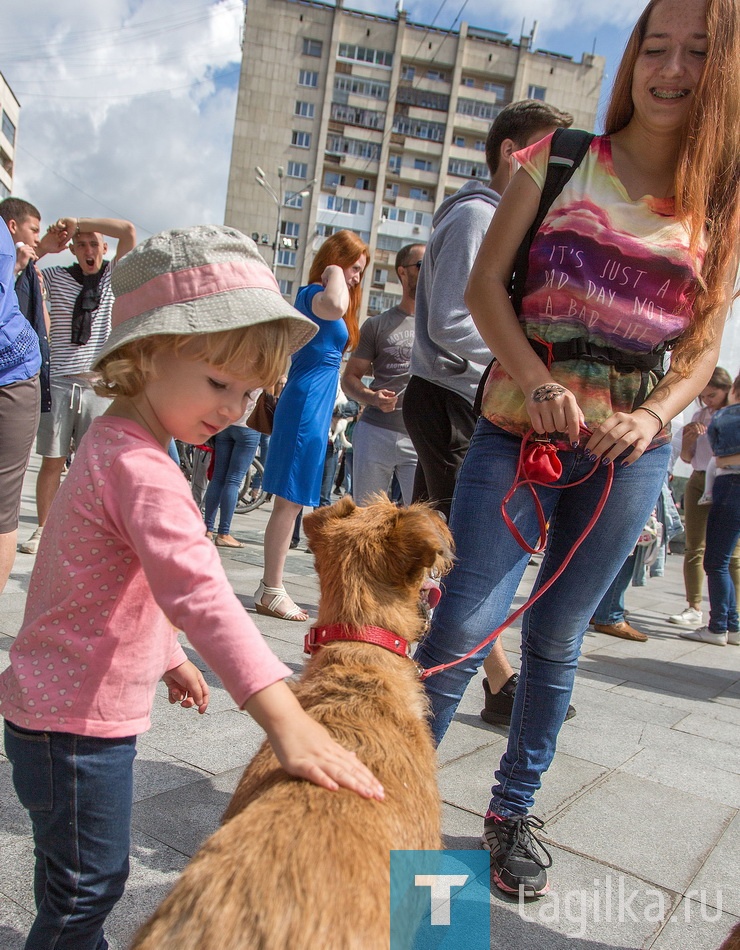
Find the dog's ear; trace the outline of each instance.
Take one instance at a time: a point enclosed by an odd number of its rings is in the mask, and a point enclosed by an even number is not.
[[[453,543],[452,536],[443,518],[435,511],[424,505],[413,505],[407,508],[398,509],[398,513],[389,544],[399,574],[413,577],[432,568],[442,574],[447,573],[452,566],[453,554]]]
[[[341,499],[332,505],[318,508],[304,517],[303,522],[304,533],[310,545],[313,546],[328,525],[342,518],[350,517],[356,510],[356,506],[351,496],[346,495]]]

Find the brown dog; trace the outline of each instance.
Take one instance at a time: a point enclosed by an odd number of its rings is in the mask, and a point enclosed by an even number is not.
[[[313,655],[296,691],[302,705],[344,746],[354,750],[385,786],[385,802],[366,800],[345,789],[332,792],[286,775],[266,742],[246,770],[224,816],[224,825],[200,849],[162,905],[138,934],[132,950],[351,950],[381,950],[389,945],[389,852],[393,849],[440,849],[440,805],[436,782],[436,758],[426,718],[427,702],[413,661],[377,645],[357,642],[337,642],[324,645]],[[349,497],[307,516],[303,525],[315,558],[321,589],[318,626],[339,623],[356,628],[368,625],[385,628],[412,642],[421,636],[427,622],[420,609],[420,589],[432,570],[443,572],[451,567],[452,537],[440,516],[422,505],[399,510],[383,496],[366,508],[357,508]]]

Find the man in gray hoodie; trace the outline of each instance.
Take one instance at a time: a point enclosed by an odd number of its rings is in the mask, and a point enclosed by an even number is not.
[[[433,230],[420,271],[416,300],[415,336],[410,365],[411,378],[404,397],[403,420],[418,455],[413,501],[428,500],[449,519],[457,473],[464,459],[476,421],[473,405],[482,374],[492,355],[478,332],[463,300],[466,284],[479,249],[504,190],[512,175],[512,153],[536,142],[561,127],[570,127],[574,117],[538,100],[523,100],[506,106],[491,125],[486,142],[486,159],[490,174],[490,184],[472,179],[444,201],[434,215]],[[486,721],[508,725],[517,678],[508,662],[499,636],[485,662]]]

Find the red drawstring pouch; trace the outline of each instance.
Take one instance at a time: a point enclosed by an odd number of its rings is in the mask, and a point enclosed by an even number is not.
[[[543,483],[550,483],[558,480],[562,474],[562,465],[555,447],[551,442],[537,442],[529,443],[523,453],[521,466],[525,479]]]
[[[541,553],[545,548],[547,536],[547,526],[541,504],[534,487],[535,484],[549,484],[558,480],[562,474],[562,464],[557,454],[557,449],[551,442],[537,441],[530,442],[525,439],[522,443],[516,475],[513,483],[503,500],[501,506],[501,514],[507,526],[519,545],[530,553]],[[534,547],[526,542],[514,524],[506,509],[508,503],[518,489],[525,485],[530,491],[535,506],[539,529],[539,539]]]

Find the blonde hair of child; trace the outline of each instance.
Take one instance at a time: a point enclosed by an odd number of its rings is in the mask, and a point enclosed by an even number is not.
[[[101,379],[93,385],[98,395],[134,397],[142,391],[146,383],[154,374],[154,359],[157,353],[167,349],[174,353],[196,361],[203,360],[233,376],[256,376],[264,388],[272,387],[286,371],[290,350],[290,329],[288,321],[275,320],[226,331],[183,335],[166,334],[149,336],[123,345],[106,356],[101,362],[99,368]]]

